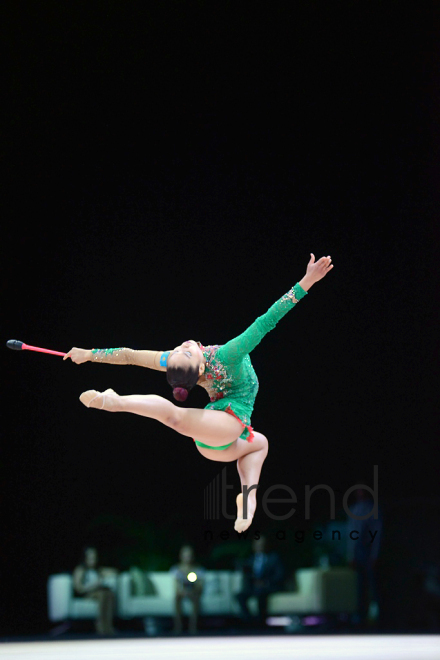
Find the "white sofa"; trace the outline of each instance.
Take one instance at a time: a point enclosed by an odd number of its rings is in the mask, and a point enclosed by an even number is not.
[[[356,577],[354,571],[348,568],[332,568],[326,569],[312,568],[296,570],[295,577],[298,590],[274,593],[268,597],[268,615],[273,616],[308,614],[354,613],[356,609]],[[232,576],[232,593],[237,593],[241,588],[242,575],[235,572]],[[257,597],[251,597],[248,601],[248,607],[252,614],[257,614],[258,610]],[[233,598],[233,613],[239,615],[240,611],[237,600]]]
[[[342,613],[353,613],[356,608],[356,583],[354,571],[348,568],[309,568],[297,570],[295,576],[298,589],[296,591],[275,593],[268,597],[268,615]],[[173,617],[174,609],[174,579],[170,572],[146,572],[155,593],[150,595],[135,595],[130,572],[123,572],[114,579],[114,585],[117,595],[117,615],[123,619],[129,619],[160,616]],[[206,571],[204,591],[201,598],[200,609],[201,616],[217,615],[222,616],[240,616],[240,610],[235,596],[242,588],[242,573],[233,571]],[[48,613],[50,621],[55,622],[77,619],[88,619],[95,618],[97,614],[97,603],[91,599],[74,597],[71,574],[51,575],[48,580]],[[250,612],[257,613],[257,598],[249,598]],[[183,600],[183,612],[189,615],[191,606],[189,601]]]
[[[131,574],[127,572],[120,575],[118,590],[118,612],[120,617],[126,619],[149,616],[174,616],[174,605],[175,583],[173,575],[168,572],[147,572],[156,593],[152,595],[132,595]],[[232,606],[231,571],[205,571],[204,586],[200,602],[200,615],[230,615]],[[189,614],[191,605],[188,599],[184,599],[182,603],[183,614]]]

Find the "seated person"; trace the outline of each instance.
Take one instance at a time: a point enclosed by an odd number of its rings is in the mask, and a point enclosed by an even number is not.
[[[115,597],[113,591],[105,582],[106,578],[110,577],[114,577],[117,573],[116,569],[101,567],[98,562],[98,554],[96,548],[89,546],[84,548],[81,563],[74,569],[73,576],[73,585],[76,596],[96,599],[98,602],[98,615],[95,623],[96,633],[104,635],[114,635],[113,620],[115,608]]]
[[[235,595],[240,605],[244,619],[248,620],[252,619],[247,604],[248,599],[252,596],[256,596],[258,600],[258,613],[257,620],[263,624],[267,616],[267,601],[269,594],[282,590],[282,582],[284,575],[284,569],[277,553],[268,551],[266,537],[262,536],[258,539],[254,539],[252,543],[253,555],[239,565],[244,573],[243,590]]]
[[[189,632],[194,635],[197,631],[197,626],[199,611],[199,605],[203,587],[204,569],[196,564],[193,548],[187,545],[181,548],[179,555],[180,563],[171,567],[170,572],[174,575],[176,592],[175,593],[175,613],[173,633],[179,635],[182,631],[182,609],[181,604],[184,597],[189,598],[192,602],[192,611],[189,622]]]

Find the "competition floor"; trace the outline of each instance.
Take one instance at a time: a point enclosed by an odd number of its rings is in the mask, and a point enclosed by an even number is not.
[[[125,639],[81,641],[19,642],[7,642],[0,645],[0,656],[9,660],[77,660],[127,660],[145,658],[149,660],[165,660],[172,658],[178,660],[243,660],[247,658],[254,660],[290,659],[297,660],[357,660],[361,659],[370,660],[440,660],[440,635],[389,635],[299,636],[261,636],[178,638]]]

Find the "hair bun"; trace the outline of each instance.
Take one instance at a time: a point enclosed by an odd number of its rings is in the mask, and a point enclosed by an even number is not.
[[[180,387],[175,387],[173,390],[173,395],[175,399],[182,402],[186,400],[188,396],[188,390],[184,388]]]

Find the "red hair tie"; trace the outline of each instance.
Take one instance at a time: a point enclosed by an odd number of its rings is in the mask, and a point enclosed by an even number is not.
[[[189,391],[184,388],[180,387],[177,387],[173,389],[173,395],[175,399],[182,402],[186,400],[188,396],[188,392]]]

